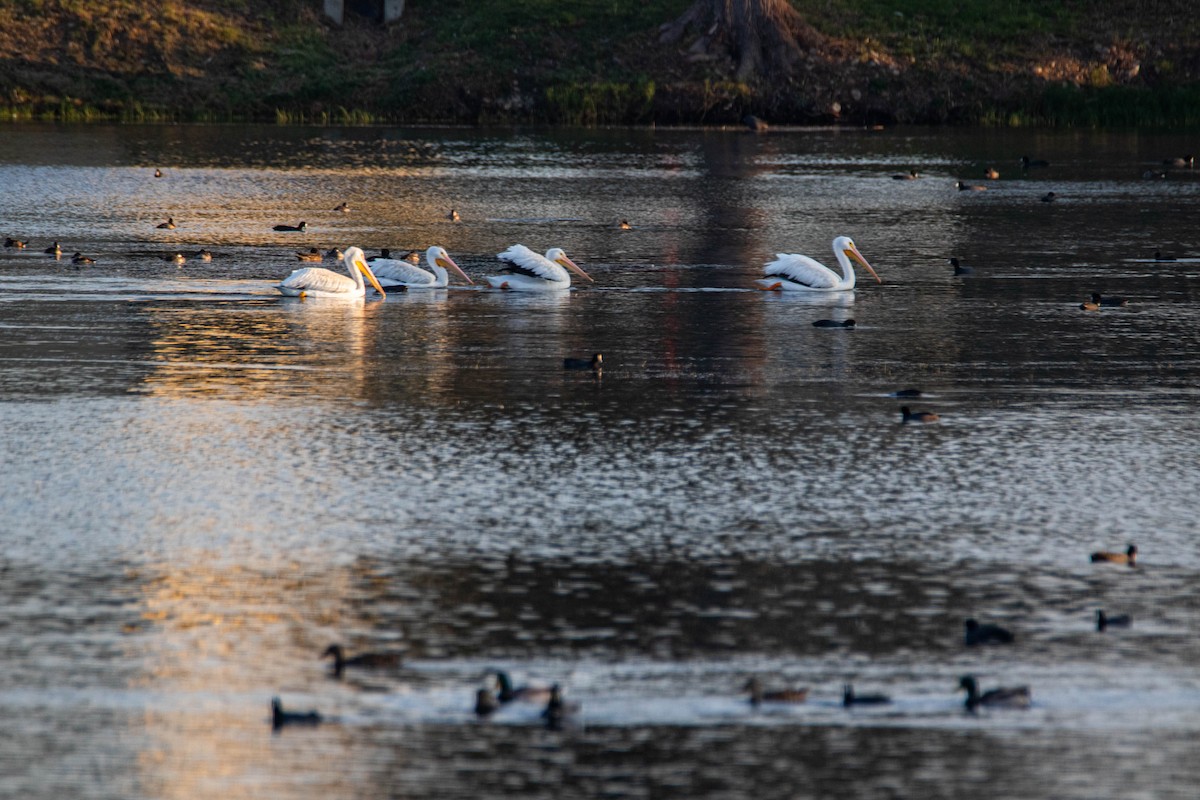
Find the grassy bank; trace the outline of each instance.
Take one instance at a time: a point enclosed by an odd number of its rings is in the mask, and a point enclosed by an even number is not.
[[[1194,47],[1200,22],[1183,0],[1165,0],[1147,9],[1132,2],[1049,4],[1020,0],[998,5],[988,0],[793,0],[795,5],[826,41],[804,54],[794,73],[745,82],[732,81],[732,58],[692,53],[688,41],[667,47],[657,41],[658,26],[682,13],[689,0],[519,0],[411,2],[401,23],[386,29],[353,14],[341,30],[321,21],[318,0],[228,0],[137,2],[130,0],[15,0],[0,6],[0,107],[15,119],[162,121],[247,120],[322,123],[372,123],[733,124],[748,112],[779,122],[922,122],[987,125],[1119,126],[1194,126],[1200,123],[1200,57]]]

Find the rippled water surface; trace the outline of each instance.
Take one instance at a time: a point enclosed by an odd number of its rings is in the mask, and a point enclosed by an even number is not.
[[[0,795],[34,798],[489,797],[1192,798],[1200,720],[1200,557],[1196,534],[1200,285],[1200,174],[1143,179],[1167,157],[1197,150],[1189,136],[936,131],[588,132],[344,129],[10,126],[0,132],[0,227],[30,247],[0,251],[0,653]],[[441,243],[476,281],[495,269],[495,253],[513,243],[564,248],[596,281],[556,296],[524,296],[465,286],[343,303],[281,299],[272,287],[309,247],[410,250]],[[805,252],[829,263],[836,234],[850,234],[883,278],[844,296],[792,297],[749,290],[774,252]],[[505,668],[520,682],[559,682],[580,713],[560,730],[546,730],[538,703],[511,703],[483,722],[471,710],[489,668]],[[970,672],[984,685],[1031,685],[1032,709],[966,714],[956,683]],[[318,655],[332,641],[350,651],[403,651],[404,667],[332,677]],[[809,686],[806,704],[749,706],[742,688],[756,674],[770,687]],[[969,615],[1014,629],[1013,646],[965,648],[960,634]],[[271,731],[272,696],[325,722]],[[1139,544],[1139,567],[1089,564],[1089,552]],[[845,682],[894,702],[846,711],[840,701]],[[604,373],[563,371],[562,357],[604,353]],[[98,259],[85,268],[40,252],[54,240]],[[1095,632],[1096,609],[1133,615],[1132,628]],[[1125,308],[1078,309],[1092,291],[1130,298]],[[900,424],[903,403],[942,415],[937,425]],[[858,321],[852,330],[813,328],[821,318]],[[1051,167],[1022,172],[1021,154],[1050,159]],[[975,266],[971,276],[953,276],[948,256]],[[205,248],[213,260],[164,261]],[[911,386],[925,393],[914,401],[888,396]],[[304,219],[307,233],[272,232]],[[988,190],[957,192],[958,178]],[[914,167],[922,180],[891,180]]]

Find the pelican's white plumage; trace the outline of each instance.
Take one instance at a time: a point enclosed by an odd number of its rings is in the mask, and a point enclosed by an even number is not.
[[[403,286],[412,289],[428,288],[432,289],[448,287],[449,279],[447,269],[451,269],[468,283],[474,283],[454,261],[443,247],[434,245],[427,249],[426,256],[427,270],[405,260],[376,258],[369,266],[384,287]]]
[[[340,274],[323,268],[303,268],[294,271],[276,286],[283,295],[305,297],[350,298],[365,296],[364,274],[381,296],[386,294],[366,263],[363,251],[358,246],[345,249],[342,260],[350,276]]]
[[[756,280],[756,285],[765,290],[834,292],[852,290],[857,283],[851,262],[851,258],[865,267],[878,282],[882,281],[848,236],[839,236],[831,243],[842,272],[841,276],[808,256],[797,254],[777,254],[775,260],[766,264],[764,270],[765,278]]]
[[[549,291],[569,289],[571,283],[570,270],[590,281],[594,280],[569,258],[561,248],[552,248],[543,257],[523,245],[516,244],[496,256],[505,263],[506,274],[486,277],[486,281],[493,288],[521,291]]]

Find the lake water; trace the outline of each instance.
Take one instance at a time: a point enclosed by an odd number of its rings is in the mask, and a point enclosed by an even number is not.
[[[0,653],[0,797],[48,798],[479,797],[1193,798],[1200,774],[1193,752],[1200,729],[1200,551],[1196,544],[1200,424],[1200,174],[1142,179],[1165,158],[1198,150],[1194,135],[936,131],[527,131],[11,125],[0,130],[0,227],[31,246],[0,251]],[[465,286],[340,303],[283,299],[272,287],[309,247],[409,250],[441,243],[476,281],[496,269],[495,253],[513,243],[565,249],[596,281],[556,296],[525,296]],[[848,233],[883,278],[842,296],[795,297],[749,290],[774,252],[804,252],[830,264],[833,236]],[[560,682],[581,711],[563,730],[546,730],[536,703],[513,703],[481,722],[471,708],[488,669],[505,668],[520,682]],[[957,679],[969,672],[985,686],[1029,684],[1033,708],[965,713]],[[351,652],[402,650],[405,667],[332,678],[320,652],[333,641]],[[810,686],[807,704],[750,706],[741,687],[755,674],[769,686]],[[1016,644],[982,649],[962,646],[966,616],[1011,627]],[[270,728],[271,697],[326,717],[322,726]],[[1139,544],[1139,568],[1089,564],[1089,552]],[[844,682],[894,701],[847,712],[840,704]],[[604,353],[603,375],[563,371],[562,357]],[[1096,609],[1133,614],[1133,628],[1096,633]],[[1078,310],[1093,290],[1130,298],[1125,308]],[[942,415],[938,425],[900,424],[901,403]],[[163,257],[205,249],[214,259],[175,265]],[[820,318],[857,320],[854,330],[813,328]],[[307,233],[275,233],[272,225],[302,220]],[[974,275],[953,276],[950,255],[974,266]],[[68,254],[58,261],[40,251],[57,239]],[[912,386],[926,394],[909,402],[888,395]],[[1021,154],[1053,162],[1023,173]],[[955,191],[958,178],[988,191]],[[75,250],[98,261],[73,267]]]

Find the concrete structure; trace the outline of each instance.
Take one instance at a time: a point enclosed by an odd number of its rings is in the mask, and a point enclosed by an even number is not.
[[[324,15],[336,25],[341,26],[345,20],[345,14],[347,10],[375,20],[387,25],[398,21],[402,16],[406,0],[350,0],[348,9],[346,0],[324,0]]]

